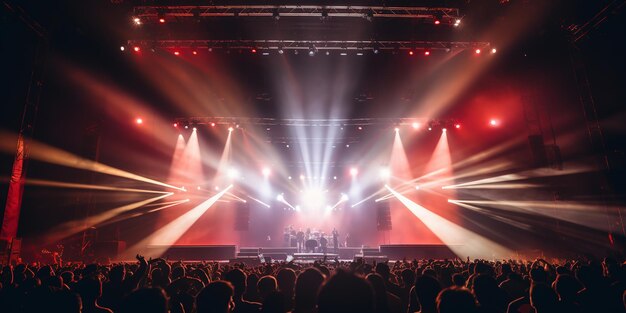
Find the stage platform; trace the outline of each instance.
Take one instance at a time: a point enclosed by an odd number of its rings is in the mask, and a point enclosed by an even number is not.
[[[243,262],[252,264],[270,261],[282,261],[307,262],[324,259],[331,260],[338,259],[343,261],[362,258],[368,261],[392,261],[405,259],[409,260],[416,259],[443,259],[456,257],[452,249],[453,247],[440,244],[389,244],[376,247],[340,247],[338,252],[329,247],[326,254],[319,252],[298,252],[297,247],[238,247],[234,245],[179,245],[167,247],[163,246],[148,246],[145,255],[152,258],[164,257],[170,260],[201,261],[220,261]]]

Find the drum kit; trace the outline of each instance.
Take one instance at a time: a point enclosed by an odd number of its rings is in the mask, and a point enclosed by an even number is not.
[[[324,250],[325,246],[332,245],[332,234],[325,234],[325,233],[315,229],[311,230],[307,230],[304,234],[303,243],[303,247],[305,251],[310,252],[320,252]],[[291,227],[285,228],[285,243],[292,247],[298,247],[298,239],[297,232]]]

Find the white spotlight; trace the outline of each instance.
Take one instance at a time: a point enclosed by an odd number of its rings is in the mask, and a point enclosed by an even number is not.
[[[283,194],[278,194],[276,198],[276,200],[280,202],[284,202],[285,201],[284,196]]]
[[[350,175],[354,177],[354,176],[358,175],[358,169],[356,167],[352,167],[350,170]]]
[[[228,130],[230,132],[232,132],[234,130],[233,127],[229,127]]]
[[[399,132],[400,129],[397,127],[395,128],[394,129],[396,133]]]
[[[239,174],[238,170],[234,168],[230,168],[228,171],[228,177],[232,179],[238,178]]]
[[[391,175],[390,169],[388,168],[381,168],[380,170],[380,174],[381,178],[386,179],[388,179]]]
[[[415,129],[418,129],[420,125],[419,123],[415,122],[411,124],[413,125],[411,126]]]
[[[268,167],[264,167],[262,170],[262,172],[263,176],[268,177],[270,175],[271,171]]]
[[[349,200],[349,197],[345,194],[342,193],[341,196],[340,200],[341,202],[345,202]]]

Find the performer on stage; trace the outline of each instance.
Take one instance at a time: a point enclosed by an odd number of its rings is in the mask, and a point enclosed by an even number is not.
[[[297,233],[296,235],[297,243],[297,251],[299,252],[303,252],[304,250],[305,235],[301,228],[300,228]]]
[[[339,253],[339,248],[338,243],[339,233],[336,228],[333,228],[332,234],[332,238],[333,242],[334,253]]]
[[[320,244],[321,252],[324,254],[328,253],[327,252],[327,248],[328,240],[326,238],[324,233],[321,233],[320,239]]]

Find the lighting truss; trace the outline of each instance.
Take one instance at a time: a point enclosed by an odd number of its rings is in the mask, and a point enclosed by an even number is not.
[[[252,40],[167,40],[160,39],[156,40],[127,40],[128,46],[135,46],[165,49],[183,49],[187,48],[200,49],[245,49],[272,50],[276,51],[281,50],[308,50],[313,46],[319,51],[325,50],[346,51],[372,51],[385,50],[389,51],[398,50],[428,49],[431,50],[443,50],[447,52],[454,50],[477,49],[482,49],[486,51],[490,46],[490,42],[456,41],[429,41],[407,40],[389,40],[377,41],[367,40],[363,41],[359,40]]]
[[[249,125],[269,127],[272,126],[313,127],[359,127],[372,126],[387,127],[412,126],[415,122],[425,126],[448,127],[458,124],[458,120],[452,118],[446,119],[405,118],[369,118],[323,119],[301,119],[291,118],[285,119],[253,117],[182,117],[174,119],[177,125],[226,125],[230,126],[235,125],[239,125],[244,126]]]
[[[461,18],[458,8],[442,7],[364,6],[331,6],[309,5],[211,5],[189,6],[158,6],[135,6],[133,10],[134,16],[144,21],[156,21],[160,17],[192,18],[205,17],[273,17],[277,16],[294,17],[304,17],[373,18],[431,19],[442,18],[441,23],[454,24],[456,20]]]

